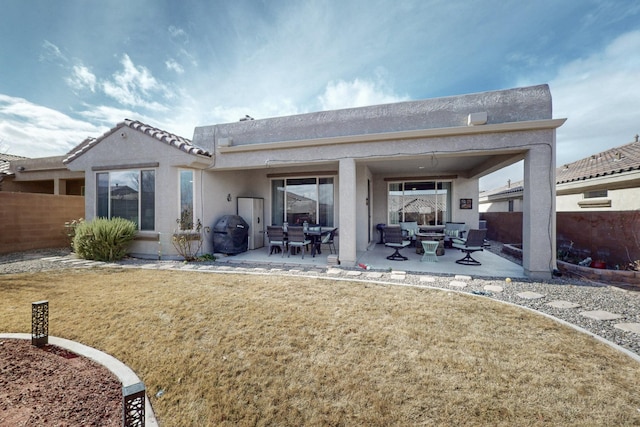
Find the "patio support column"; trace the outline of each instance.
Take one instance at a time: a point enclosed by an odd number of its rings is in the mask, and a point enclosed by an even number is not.
[[[524,164],[523,224],[523,263],[524,273],[531,279],[547,280],[552,278],[553,271],[556,267],[556,231],[555,220],[556,216],[555,207],[556,192],[555,187],[555,130],[551,130],[548,140],[549,144],[541,144],[533,146],[526,154]]]
[[[356,252],[356,228],[357,224],[356,217],[356,165],[353,157],[339,160],[339,258],[342,265],[352,266],[355,265],[357,259]]]

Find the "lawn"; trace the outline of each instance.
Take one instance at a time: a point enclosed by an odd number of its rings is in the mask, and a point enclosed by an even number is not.
[[[143,380],[157,416],[162,426],[251,425],[520,425],[640,425],[640,364],[590,337],[534,313],[483,298],[435,290],[272,275],[246,275],[123,269],[76,269],[33,274],[0,275],[0,332],[30,332],[31,301],[50,300],[50,335],[75,340],[111,354],[130,366]]]

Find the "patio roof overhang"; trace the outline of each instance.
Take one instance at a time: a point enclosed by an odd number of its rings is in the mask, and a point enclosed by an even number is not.
[[[397,143],[408,143],[432,140],[443,140],[460,137],[458,139],[532,131],[554,130],[563,124],[566,119],[548,119],[470,126],[449,127],[332,137],[233,145],[233,141],[225,141],[225,144],[217,144],[215,165],[211,169],[222,170],[230,170],[238,168],[285,167],[316,165],[335,163],[348,146],[390,142]],[[427,171],[430,177],[439,174],[455,175],[466,178],[479,178],[522,160],[526,154],[527,146],[515,143],[510,146],[497,144],[491,148],[466,145],[452,151],[424,146],[412,152],[402,153],[397,151],[367,156],[367,151],[356,156],[356,161],[360,164],[365,164],[374,174],[391,175],[405,174],[413,176],[422,174]],[[331,153],[336,153],[335,161],[325,154],[321,158],[307,157],[294,162],[288,159],[281,163],[268,158],[268,153],[290,153],[294,151],[316,151],[330,148]],[[250,164],[252,159],[256,159],[255,165]],[[242,163],[233,160],[242,158]]]

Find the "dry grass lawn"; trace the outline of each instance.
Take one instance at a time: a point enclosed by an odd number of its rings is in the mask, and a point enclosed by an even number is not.
[[[50,300],[50,335],[75,340],[107,352],[130,366],[143,380],[162,426],[255,425],[510,425],[640,425],[640,364],[591,338],[534,313],[481,298],[449,292],[338,281],[258,275],[215,274],[142,270],[116,270],[94,269],[0,276],[0,332],[30,332],[31,301]]]

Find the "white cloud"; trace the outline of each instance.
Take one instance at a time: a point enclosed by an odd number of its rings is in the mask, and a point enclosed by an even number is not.
[[[568,163],[616,146],[631,142],[634,135],[640,131],[638,123],[638,101],[640,97],[639,73],[640,65],[640,56],[631,54],[631,52],[640,52],[640,31],[633,31],[620,36],[613,41],[601,52],[570,62],[560,69],[557,76],[550,82],[554,103],[554,117],[567,117],[567,122],[557,131],[557,158],[558,164]]]
[[[106,106],[84,105],[84,110],[77,114],[93,123],[99,123],[110,128],[121,122],[127,118],[135,120],[140,120],[144,122],[147,118],[138,113],[128,109],[117,108]]]
[[[175,59],[171,58],[169,60],[165,61],[165,66],[166,64],[167,69],[174,71],[179,74],[183,74],[185,70],[184,69],[182,65],[178,63]]]
[[[87,87],[91,92],[95,92],[97,79],[95,75],[90,71],[88,67],[81,65],[74,65],[73,68],[73,72],[71,76],[66,79],[67,84],[72,88],[79,91]]]
[[[42,45],[43,51],[40,55],[39,58],[40,61],[51,61],[56,62],[60,61],[67,62],[67,58],[62,53],[60,49],[56,45],[52,43],[45,39]]]
[[[133,107],[141,107],[156,111],[167,111],[167,107],[156,101],[152,100],[154,96],[159,95],[166,99],[173,97],[172,92],[164,85],[158,82],[147,68],[143,66],[136,66],[132,61],[128,55],[124,54],[121,63],[123,67],[122,71],[113,74],[112,79],[103,82],[102,87],[105,94],[114,99],[123,105]]]
[[[32,103],[22,98],[18,98],[0,94],[0,138],[8,147],[6,151],[11,154],[29,157],[40,157],[62,155],[89,136],[102,134],[106,129],[84,121],[74,119],[58,111]]]
[[[352,82],[346,82],[342,80],[329,82],[326,87],[325,92],[319,96],[319,100],[322,110],[330,110],[343,108],[356,107],[380,104],[391,103],[407,100],[409,98],[396,95],[381,81],[375,82],[355,78]]]
[[[172,38],[187,38],[188,36],[186,32],[181,28],[172,25],[168,27],[168,31]]]

